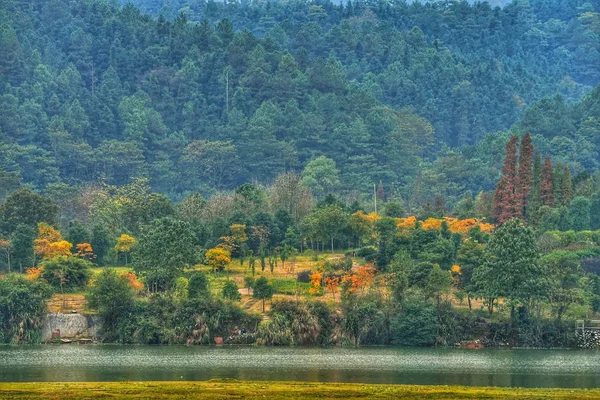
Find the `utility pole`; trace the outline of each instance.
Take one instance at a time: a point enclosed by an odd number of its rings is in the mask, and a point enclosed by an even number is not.
[[[373,184],[373,191],[374,201],[374,205],[375,213],[377,213],[377,199],[376,188],[376,184]]]

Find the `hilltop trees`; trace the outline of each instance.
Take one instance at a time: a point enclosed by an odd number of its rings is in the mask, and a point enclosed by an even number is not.
[[[39,223],[44,222],[50,224],[55,222],[58,210],[57,205],[52,201],[28,189],[23,188],[15,191],[10,194],[0,206],[0,229],[6,233],[12,233],[20,223],[33,227],[37,227]]]
[[[518,140],[516,136],[511,137],[506,147],[506,154],[501,178],[497,183],[493,202],[495,219],[502,224],[513,218],[519,218],[527,221],[538,228],[542,226],[548,230],[552,224],[558,229],[566,229],[570,227],[577,229],[590,225],[584,220],[590,220],[589,209],[580,199],[573,208],[572,217],[567,214],[567,208],[571,205],[574,195],[574,186],[569,166],[558,163],[554,166],[548,156],[541,167],[540,155],[536,155],[536,162],[532,165],[534,149],[529,135],[524,135],[522,139],[517,164],[517,146]],[[554,207],[556,212],[565,214],[554,222],[550,222],[549,218]],[[593,180],[585,180],[587,194],[594,190]]]

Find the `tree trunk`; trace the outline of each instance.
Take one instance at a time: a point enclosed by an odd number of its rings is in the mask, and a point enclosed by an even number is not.
[[[334,237],[332,237],[331,240],[331,250],[333,254],[334,251]]]

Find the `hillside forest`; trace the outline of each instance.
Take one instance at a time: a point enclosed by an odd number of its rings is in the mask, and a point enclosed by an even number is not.
[[[0,10],[0,248],[0,343],[38,343],[44,313],[80,311],[101,317],[104,342],[163,344],[209,344],[222,337],[226,343],[255,343],[269,345],[354,345],[451,346],[467,341],[489,346],[598,347],[600,336],[576,333],[575,320],[600,319],[600,6],[597,1],[516,0],[499,7],[477,2],[273,2],[103,1],[73,0],[5,1]]]

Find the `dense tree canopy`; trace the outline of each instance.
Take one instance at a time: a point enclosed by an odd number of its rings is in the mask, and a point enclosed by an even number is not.
[[[590,171],[598,167],[598,90],[589,91],[599,83],[598,5],[577,0],[556,4],[548,0],[514,1],[499,9],[486,2],[342,2],[238,2],[136,1],[126,5],[105,1],[44,0],[35,3],[7,0],[0,16],[0,111],[0,167],[1,197],[23,183],[43,191],[100,182],[123,186],[132,177],[146,177],[153,190],[179,200],[189,191],[211,194],[216,190],[232,189],[245,182],[271,183],[281,172],[296,170],[318,198],[334,190],[345,195],[368,194],[380,180],[388,188],[387,197],[402,197],[409,209],[443,196],[453,205],[467,193],[492,189],[499,174],[499,156],[505,137],[501,132],[513,125],[517,132],[530,132],[534,146],[563,164]]]

